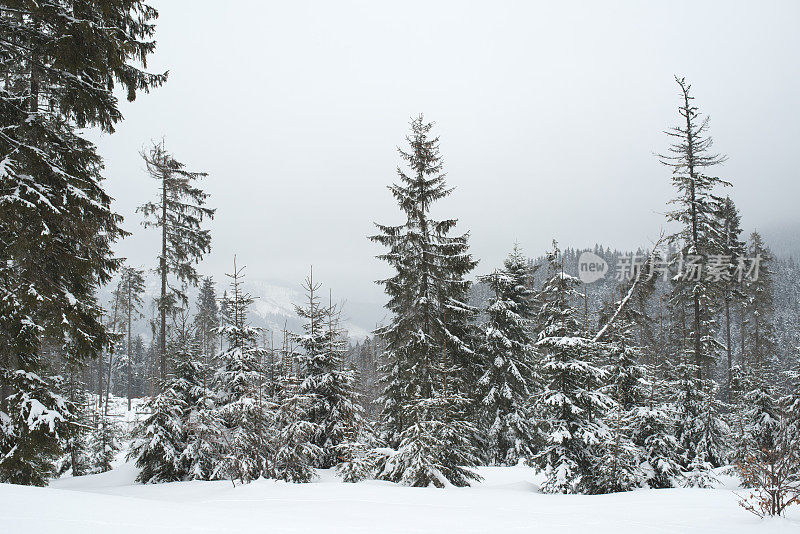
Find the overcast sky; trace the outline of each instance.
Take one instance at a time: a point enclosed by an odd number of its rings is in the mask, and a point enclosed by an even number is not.
[[[315,275],[342,297],[355,301],[383,301],[382,292],[373,282],[388,271],[374,256],[382,250],[367,240],[375,221],[396,225],[403,220],[386,186],[396,179],[397,146],[404,142],[410,117],[421,112],[436,122],[449,183],[456,190],[434,210],[436,216],[460,218],[459,230],[471,232],[471,251],[481,261],[475,273],[491,272],[517,240],[527,254],[541,255],[554,237],[567,246],[590,246],[597,242],[620,248],[646,247],[662,228],[666,201],[673,196],[669,172],[652,154],[666,149],[668,138],[662,131],[677,122],[678,95],[673,73],[688,77],[701,110],[710,115],[715,148],[730,159],[717,173],[734,184],[730,193],[742,211],[746,229],[799,228],[800,175],[797,154],[800,139],[799,2],[350,2],[151,0],[159,12],[157,49],[148,68],[171,71],[167,85],[122,106],[126,118],[115,134],[97,139],[106,163],[107,186],[132,235],[116,248],[135,265],[153,266],[160,245],[156,234],[142,229],[135,207],[155,197],[157,184],[146,176],[138,151],[151,140],[165,136],[168,149],[191,168],[211,173],[203,183],[218,214],[212,224],[213,251],[199,269],[220,279],[236,253],[250,277],[298,285],[313,262]]]

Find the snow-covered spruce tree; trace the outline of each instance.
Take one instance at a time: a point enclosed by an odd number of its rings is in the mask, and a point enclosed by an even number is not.
[[[35,373],[18,370],[7,375],[15,392],[6,398],[4,412],[0,412],[0,446],[2,446],[1,481],[7,483],[44,486],[55,473],[57,460],[66,445],[76,432],[74,422],[80,419],[75,405],[67,400],[61,392],[60,377],[41,377]]]
[[[643,431],[649,429],[657,430],[648,425],[642,426],[640,416],[649,415],[640,411],[647,399],[649,379],[647,367],[639,363],[643,354],[642,348],[636,345],[633,329],[635,325],[634,318],[639,312],[628,306],[631,301],[624,298],[605,306],[601,313],[600,321],[603,328],[601,338],[603,355],[609,362],[606,366],[607,375],[604,390],[612,401],[606,413],[606,423],[610,433],[593,457],[595,465],[591,479],[591,493],[605,493],[627,491],[647,483],[649,461],[647,449],[634,441],[634,435],[642,444],[649,438],[663,439],[664,435],[652,436],[642,435]],[[633,285],[633,280],[621,286],[621,294],[627,295],[628,291],[652,291],[652,284]],[[653,462],[658,462],[659,458],[653,458]]]
[[[100,473],[112,470],[112,464],[121,449],[121,430],[108,412],[107,405],[98,416],[98,420],[91,437],[90,457],[89,461],[92,473]]]
[[[393,276],[380,282],[389,296],[388,308],[393,314],[391,323],[376,332],[386,344],[383,356],[386,377],[383,398],[383,430],[390,446],[399,448],[390,468],[383,471],[385,478],[415,485],[442,484],[444,478],[457,485],[464,485],[478,476],[467,468],[476,463],[473,441],[476,428],[470,421],[473,409],[474,385],[480,375],[479,359],[471,347],[473,331],[470,321],[476,311],[467,304],[470,282],[463,277],[477,265],[468,252],[468,235],[448,236],[457,223],[456,219],[432,220],[429,215],[431,204],[453,192],[445,183],[438,138],[430,135],[433,125],[420,116],[411,121],[411,133],[407,138],[409,150],[399,150],[401,158],[409,165],[410,173],[398,169],[399,182],[389,187],[407,220],[399,226],[377,225],[379,232],[372,240],[388,248],[379,258],[387,262],[395,271]]]
[[[686,484],[690,486],[706,487],[714,480],[710,472],[711,468],[723,465],[726,459],[728,446],[727,439],[731,431],[721,416],[721,403],[716,397],[716,385],[710,379],[701,379],[696,365],[683,360],[677,367],[676,371],[678,379],[674,385],[675,394],[674,403],[676,410],[676,437],[681,453],[681,462],[684,472]]]
[[[51,340],[64,346],[67,357],[81,362],[95,356],[109,341],[94,294],[95,289],[108,282],[120,262],[112,253],[112,244],[124,234],[101,183],[102,161],[95,148],[78,130],[92,126],[110,134],[122,118],[114,92],[121,85],[130,101],[140,92],[162,84],[167,76],[148,74],[138,67],[156,47],[152,39],[156,11],[141,1],[113,0],[99,4],[45,0],[38,2],[19,2],[0,10],[0,40],[4,43],[0,63],[4,81],[0,90],[0,205],[0,376],[0,416],[3,432],[0,439],[0,482],[44,484],[51,471],[51,460],[61,445],[71,414],[41,356],[41,341]]]
[[[205,371],[199,357],[199,350],[187,310],[181,309],[174,316],[168,348],[171,370],[159,393],[144,405],[151,413],[134,430],[134,438],[129,456],[136,459],[136,464],[141,470],[137,480],[144,483],[177,481],[189,478],[210,479],[218,457],[218,443],[221,427],[215,416],[209,393],[203,386],[203,375]]]
[[[70,402],[74,404],[77,416],[75,420],[74,431],[66,441],[66,453],[63,457],[58,469],[58,475],[62,476],[69,470],[72,476],[82,476],[90,473],[90,438],[89,431],[92,430],[92,425],[90,408],[92,401],[85,384],[77,378],[77,370],[75,364],[67,363],[66,367],[69,379],[66,385],[67,393]]]
[[[219,334],[227,340],[228,348],[219,355],[220,368],[215,372],[214,387],[219,417],[224,424],[223,443],[226,454],[218,469],[218,474],[245,482],[260,478],[266,472],[268,456],[266,449],[269,413],[272,408],[271,401],[265,394],[264,374],[260,371],[265,350],[257,345],[260,329],[251,326],[247,317],[248,311],[254,300],[252,296],[243,290],[243,267],[237,267],[235,257],[233,273],[227,275],[231,280],[230,287],[231,291],[223,307],[226,312],[224,326],[220,327]]]
[[[776,369],[778,351],[774,324],[773,279],[773,256],[760,234],[754,231],[751,235],[748,244],[747,253],[748,259],[755,263],[751,272],[742,274],[748,279],[745,285],[745,310],[748,317],[750,334],[745,352],[749,361],[743,363],[746,373],[750,367],[764,380],[774,381],[775,374],[763,374],[772,372]],[[754,270],[757,264],[758,270]]]
[[[301,350],[298,355],[302,377],[298,393],[310,397],[309,421],[319,429],[313,440],[322,453],[314,463],[315,467],[330,468],[339,463],[339,454],[354,431],[365,426],[354,385],[354,376],[350,369],[344,367],[342,358],[346,350],[346,339],[338,327],[338,311],[331,300],[327,307],[320,305],[319,292],[320,284],[313,282],[313,269],[303,285],[308,300],[304,306],[295,306],[297,315],[304,320],[303,333],[294,337]]]
[[[577,295],[575,288],[580,283],[576,278],[564,273],[559,250],[554,242],[554,251],[548,254],[550,274],[541,291],[537,322],[541,328],[536,346],[541,353],[540,373],[545,386],[540,399],[544,419],[540,423],[543,445],[535,460],[545,472],[546,480],[541,489],[548,493],[578,493],[591,491],[594,457],[599,447],[610,435],[603,418],[612,400],[599,389],[606,373],[593,362],[599,346],[586,336],[585,328],[579,323],[577,311],[569,300]]]
[[[172,274],[178,283],[197,285],[199,278],[194,265],[210,250],[211,237],[209,230],[201,227],[204,218],[213,218],[215,210],[204,206],[209,195],[194,184],[207,173],[189,171],[167,151],[163,141],[152,145],[148,151],[142,151],[140,156],[144,159],[149,176],[159,182],[159,194],[157,202],[149,202],[136,209],[144,215],[144,227],[155,227],[161,230],[161,248],[158,260],[157,272],[160,277],[161,284],[158,302],[160,326],[159,334],[160,376],[162,382],[166,380],[168,370],[166,366],[167,316],[180,305],[188,305],[186,294],[181,287],[171,285],[169,278]]]
[[[715,303],[722,291],[721,284],[694,268],[709,264],[709,255],[719,253],[720,248],[716,203],[713,194],[716,187],[730,185],[719,178],[704,174],[708,169],[725,161],[725,157],[709,152],[713,142],[708,133],[709,119],[701,116],[690,93],[691,86],[682,78],[675,77],[680,89],[682,102],[678,108],[682,123],[666,132],[674,140],[668,154],[659,156],[661,162],[672,169],[672,181],[679,195],[671,202],[675,208],[668,213],[668,219],[681,224],[681,229],[670,237],[670,243],[679,247],[679,257],[676,261],[679,271],[674,278],[670,299],[674,322],[684,325],[681,343],[684,352],[693,363],[696,372],[707,375],[723,347],[713,336]]]
[[[725,344],[727,359],[727,383],[725,387],[726,399],[730,403],[734,364],[733,359],[732,310],[735,304],[741,304],[743,296],[736,274],[736,267],[746,254],[745,244],[741,239],[742,230],[740,224],[741,217],[738,210],[729,196],[717,201],[717,212],[716,217],[720,224],[719,249],[719,257],[721,261],[728,259],[728,265],[722,266],[720,280],[722,295],[722,313],[724,318]]]
[[[379,478],[417,487],[435,486],[441,488],[449,483],[455,486],[468,486],[471,480],[480,480],[480,476],[467,467],[478,464],[471,438],[478,430],[466,417],[469,400],[457,394],[441,392],[431,397],[412,399],[404,404],[412,424],[401,433],[399,446],[395,454],[380,459]]]
[[[126,394],[128,402],[128,410],[131,410],[132,395],[131,391],[133,376],[132,326],[135,319],[143,317],[141,310],[145,288],[144,270],[126,266],[122,269],[119,287],[122,296],[121,309],[121,316],[127,327],[127,333],[126,352],[123,363],[126,368]]]
[[[188,408],[182,392],[173,388],[174,380],[162,385],[160,392],[143,405],[150,413],[134,430],[132,443],[128,458],[133,459],[140,470],[136,480],[143,483],[153,483],[179,481],[185,478],[186,472],[183,455],[186,444],[185,414]]]
[[[300,393],[301,381],[294,375],[288,374],[279,377],[279,387],[276,402],[275,417],[271,434],[268,442],[271,458],[267,473],[270,478],[296,483],[308,483],[315,477],[314,466],[324,451],[314,442],[321,431],[320,426],[312,422],[310,413],[316,399],[307,394]]]
[[[649,354],[633,344],[631,328],[650,321],[645,303],[652,297],[656,289],[653,267],[655,263],[650,263],[649,272],[642,272],[643,279],[638,281],[630,300],[641,304],[633,308],[626,307],[620,315],[620,329],[611,329],[612,338],[621,330],[624,335],[624,346],[615,349],[621,356],[613,362],[610,373],[611,391],[617,402],[626,407],[627,434],[633,443],[637,447],[643,484],[651,488],[667,488],[675,486],[682,479],[680,449],[675,436],[676,411],[672,400],[671,383],[664,378],[664,367],[668,367],[669,361],[666,357],[668,347],[658,346],[649,350]],[[660,309],[659,333],[652,341],[661,344],[664,340],[663,316]],[[611,310],[605,308],[601,313],[601,323],[609,321]],[[627,294],[633,281],[623,285],[621,292]],[[655,262],[658,257],[657,252],[651,256]],[[643,363],[650,355],[649,363]],[[620,305],[616,302],[612,309]]]
[[[775,449],[778,435],[781,425],[781,414],[779,404],[773,387],[764,380],[759,380],[754,388],[745,395],[745,401],[748,408],[742,416],[744,420],[744,443],[737,449],[745,453],[744,460],[754,453],[762,451],[769,451]],[[753,481],[748,481],[744,473],[740,471],[745,485],[749,485]]]
[[[195,325],[200,341],[205,364],[210,366],[216,353],[216,344],[217,330],[220,326],[219,309],[216,294],[214,280],[210,277],[205,277],[201,283],[196,305],[196,313],[194,319]]]
[[[486,434],[489,447],[488,455],[491,465],[516,465],[521,459],[531,459],[533,448],[533,430],[530,425],[529,398],[532,393],[534,350],[533,341],[530,336],[531,322],[534,313],[533,290],[528,287],[528,280],[531,274],[526,259],[515,245],[513,251],[504,262],[503,268],[480,278],[494,293],[489,302],[486,324],[482,325],[483,338],[478,348],[486,370],[478,383],[481,390],[481,410],[486,412]]]
[[[795,367],[785,372],[788,391],[789,392],[780,399],[780,405],[785,419],[787,440],[794,440],[795,443],[800,442],[800,347],[797,347],[793,350],[796,357],[795,363]]]
[[[185,446],[182,452],[180,461],[185,477],[189,479],[211,480],[219,460],[222,426],[215,409],[213,394],[207,384],[208,371],[201,354],[202,348],[195,331],[196,325],[191,321],[187,309],[181,309],[175,316],[172,335],[168,347],[174,370],[171,375],[170,388],[182,398],[185,408],[182,415],[182,423],[185,430]]]
[[[642,462],[641,466],[644,472],[644,482],[649,488],[657,489],[674,487],[682,478],[680,450],[679,445],[674,435],[675,427],[675,417],[674,408],[672,404],[657,400],[665,398],[665,393],[660,393],[658,397],[646,405],[635,408],[631,437],[633,442],[639,449]],[[659,391],[661,386],[656,386]]]

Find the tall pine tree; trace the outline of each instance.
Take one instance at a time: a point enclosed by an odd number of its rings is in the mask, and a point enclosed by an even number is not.
[[[393,276],[380,282],[389,296],[388,308],[393,314],[391,323],[377,331],[386,344],[383,357],[387,374],[384,395],[383,425],[388,444],[400,449],[385,477],[413,485],[444,484],[443,478],[458,486],[477,476],[466,467],[476,462],[472,443],[475,426],[470,422],[475,381],[478,377],[477,357],[471,345],[473,336],[471,320],[476,311],[467,304],[470,284],[464,277],[477,265],[468,252],[468,235],[449,236],[456,224],[456,219],[433,220],[429,213],[433,203],[449,195],[453,190],[446,185],[439,148],[439,138],[430,136],[433,125],[420,116],[412,120],[407,150],[399,149],[400,156],[408,164],[409,172],[398,168],[399,182],[389,187],[406,219],[400,226],[377,225],[379,232],[372,240],[388,248],[379,258],[387,262],[395,272]]]
[[[42,357],[42,342],[47,339],[61,345],[67,358],[80,362],[97,355],[110,341],[94,295],[97,288],[108,282],[121,263],[112,253],[112,244],[125,234],[102,184],[103,163],[94,145],[83,136],[82,129],[95,128],[110,134],[122,117],[114,89],[122,88],[129,101],[139,92],[161,85],[167,76],[147,73],[145,61],[155,48],[153,22],[158,12],[140,0],[110,0],[102,3],[53,0],[14,3],[0,10],[0,64],[3,74],[0,103],[0,339],[0,481],[42,485],[52,471],[54,456],[59,452],[66,427],[54,422],[63,421],[70,426],[72,415]],[[51,426],[43,417],[56,415]],[[30,411],[31,403],[44,409]]]
[[[495,294],[490,298],[487,312],[488,318],[483,327],[483,339],[479,349],[486,370],[478,382],[482,392],[481,411],[486,411],[489,460],[492,465],[515,465],[522,459],[530,459],[534,448],[532,441],[533,433],[530,427],[529,400],[532,393],[534,374],[534,347],[530,332],[534,309],[533,290],[528,287],[530,274],[526,259],[516,246],[504,263],[503,268],[480,278]]]
[[[160,377],[163,382],[167,375],[166,347],[167,339],[167,316],[179,306],[186,306],[187,298],[182,286],[170,284],[170,274],[179,283],[197,285],[199,278],[194,265],[210,250],[211,237],[209,230],[201,227],[204,218],[213,218],[214,210],[205,206],[208,195],[194,184],[207,173],[187,171],[183,164],[167,151],[163,142],[154,143],[148,151],[142,151],[141,155],[145,162],[149,176],[159,182],[159,199],[155,202],[148,202],[137,209],[145,216],[144,227],[158,227],[161,233],[161,245],[157,270],[161,280],[160,296],[158,301],[160,325],[159,338],[160,362]]]
[[[544,418],[540,423],[543,445],[535,460],[545,472],[546,480],[541,489],[548,493],[582,493],[592,491],[594,456],[599,448],[609,437],[609,430],[603,418],[612,401],[600,389],[606,373],[593,362],[600,346],[587,336],[586,328],[580,323],[577,311],[570,300],[577,296],[576,288],[580,283],[577,279],[565,273],[560,252],[554,243],[554,251],[548,254],[550,274],[541,291],[537,321],[541,328],[537,344],[541,357],[540,372],[545,386],[539,401],[542,405]]]

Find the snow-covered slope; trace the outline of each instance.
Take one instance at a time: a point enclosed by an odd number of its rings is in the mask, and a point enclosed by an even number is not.
[[[131,464],[124,464],[109,473],[55,481],[49,489],[0,485],[0,524],[5,534],[30,533],[212,533],[298,532],[365,533],[598,533],[800,533],[800,510],[794,509],[786,519],[760,520],[740,508],[730,488],[706,489],[647,490],[599,496],[559,496],[539,494],[532,470],[523,467],[479,469],[485,480],[472,488],[410,488],[373,480],[352,485],[339,482],[331,471],[322,471],[317,482],[309,484],[291,484],[263,480],[235,488],[227,481],[140,485],[132,483],[137,473]]]

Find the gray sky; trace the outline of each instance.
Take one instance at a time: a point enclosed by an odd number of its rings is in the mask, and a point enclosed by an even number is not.
[[[396,179],[397,147],[407,134],[409,117],[421,112],[436,122],[449,183],[457,190],[437,207],[434,215],[460,218],[459,230],[470,230],[472,253],[481,260],[476,273],[491,271],[517,240],[529,255],[544,253],[553,237],[565,245],[588,246],[598,242],[620,248],[646,246],[660,233],[666,201],[673,196],[668,171],[652,154],[665,149],[669,141],[662,131],[677,122],[678,93],[672,74],[684,75],[692,82],[700,110],[710,115],[715,148],[731,158],[717,173],[734,184],[730,193],[742,211],[745,229],[798,229],[800,184],[796,155],[800,138],[800,73],[798,69],[800,2],[569,2],[296,2],[151,0],[160,12],[156,50],[149,69],[171,71],[167,85],[122,107],[126,118],[115,134],[97,139],[106,163],[107,187],[133,235],[117,247],[133,264],[152,266],[158,251],[158,236],[142,229],[135,207],[154,197],[156,184],[147,177],[137,151],[151,140],[165,135],[168,149],[191,168],[211,173],[203,183],[218,211],[212,225],[213,251],[199,269],[220,279],[236,252],[250,277],[298,285],[313,262],[316,276],[340,296],[354,301],[382,302],[382,292],[372,281],[388,271],[374,256],[382,250],[367,240],[374,220],[393,225],[403,221],[386,186]]]

